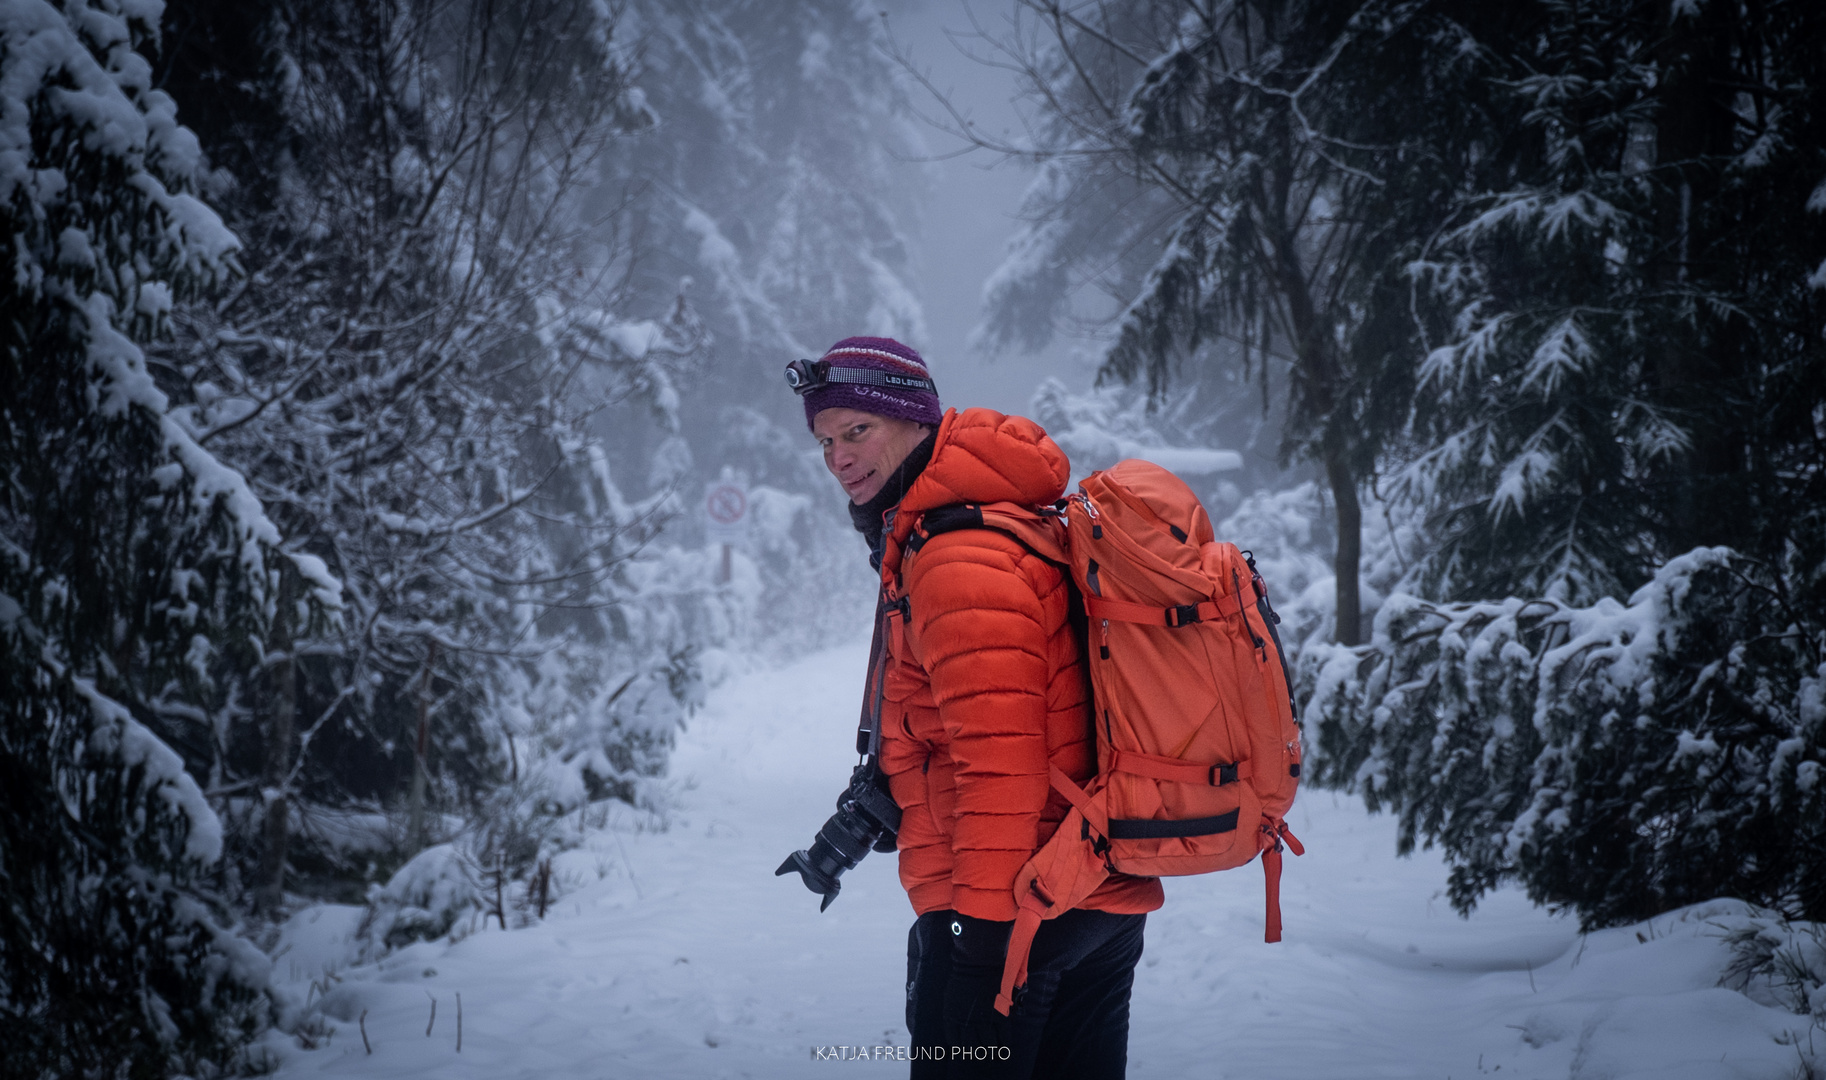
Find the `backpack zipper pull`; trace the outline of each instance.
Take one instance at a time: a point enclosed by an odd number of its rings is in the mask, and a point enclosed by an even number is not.
[[[1102,539],[1102,527],[1099,520],[1100,515],[1095,505],[1088,496],[1082,493],[1078,493],[1069,497],[1068,501],[1077,503],[1082,506],[1087,517],[1091,522],[1091,539]]]
[[[1239,612],[1245,628],[1258,652],[1261,662],[1265,664],[1267,660],[1265,642],[1255,631],[1248,618],[1246,607],[1241,593],[1240,576],[1232,569],[1233,588],[1237,601]]]

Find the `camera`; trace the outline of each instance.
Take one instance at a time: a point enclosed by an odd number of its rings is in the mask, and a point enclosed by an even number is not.
[[[808,889],[824,896],[819,911],[825,911],[840,892],[840,875],[856,866],[870,849],[885,852],[894,850],[902,812],[885,787],[885,781],[872,759],[855,767],[849,785],[837,800],[837,810],[819,830],[810,848],[793,852],[776,871],[776,877],[797,871]]]

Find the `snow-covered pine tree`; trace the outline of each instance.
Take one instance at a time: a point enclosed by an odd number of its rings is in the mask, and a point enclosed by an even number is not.
[[[26,1077],[162,1077],[226,1066],[266,1019],[266,959],[233,932],[206,879],[223,848],[220,822],[174,747],[199,736],[198,718],[221,699],[224,670],[252,660],[286,584],[307,622],[335,603],[337,586],[316,560],[279,556],[280,536],[240,476],[222,464],[176,420],[140,346],[165,330],[172,303],[190,300],[229,270],[236,239],[194,194],[200,154],[168,95],[154,88],[151,63],[160,4],[94,0],[5,0],[0,14],[0,381],[9,388],[0,404],[0,1008],[7,1075]]]
[[[1025,0],[1041,50],[1008,43],[1030,80],[1043,120],[1035,155],[1051,159],[1028,199],[1030,225],[990,297],[1000,310],[989,325],[1008,334],[1031,320],[1036,297],[1054,299],[1071,279],[1060,264],[1110,259],[1104,247],[1156,229],[1153,264],[1126,297],[1101,377],[1146,380],[1154,396],[1199,367],[1242,364],[1259,379],[1283,374],[1287,393],[1283,456],[1315,463],[1327,478],[1337,516],[1336,640],[1360,640],[1361,483],[1369,476],[1383,438],[1405,416],[1411,333],[1404,295],[1387,274],[1430,235],[1457,164],[1427,156],[1430,129],[1468,116],[1431,107],[1457,94],[1468,75],[1459,7],[1392,2],[1344,5],[1263,0],[1103,3]],[[1131,230],[1108,228],[1108,241],[1079,238],[1059,223],[1107,187],[1110,173],[1125,176],[1117,191],[1147,191],[1124,200],[1140,219]],[[1208,398],[1218,398],[1222,380],[1212,378]]]
[[[648,548],[667,512],[666,494],[627,497],[601,432],[634,412],[673,426],[677,395],[668,367],[698,334],[670,295],[643,320],[626,288],[633,252],[595,181],[606,152],[653,121],[631,82],[610,10],[571,3],[350,2],[275,4],[260,21],[233,16],[210,25],[240,51],[203,53],[172,73],[174,92],[202,97],[224,80],[238,87],[205,113],[204,146],[231,170],[220,201],[245,242],[246,278],[227,299],[178,311],[182,337],[170,357],[197,385],[183,415],[197,439],[242,466],[294,544],[323,556],[349,584],[348,619],[328,636],[281,623],[297,657],[249,684],[219,726],[231,735],[208,748],[225,772],[224,790],[267,796],[230,801],[231,835],[244,875],[277,902],[288,878],[322,890],[371,872],[367,858],[343,859],[332,828],[339,812],[386,808],[403,822],[395,858],[444,835],[443,813],[487,820],[503,798],[563,809],[593,796],[637,797],[697,691],[687,619],[714,619],[663,549]],[[527,864],[533,849],[484,852]]]
[[[1826,671],[1826,366],[1820,332],[1826,248],[1821,51],[1826,15],[1817,5],[1564,3],[1542,0],[1479,28],[1472,51],[1486,70],[1495,125],[1478,138],[1483,150],[1429,251],[1412,265],[1416,316],[1430,347],[1415,402],[1411,455],[1397,487],[1442,539],[1408,583],[1454,605],[1392,596],[1365,650],[1311,650],[1304,666],[1317,733],[1314,780],[1353,787],[1403,815],[1403,843],[1440,842],[1453,865],[1452,898],[1463,908],[1502,880],[1518,880],[1537,901],[1574,907],[1589,927],[1627,921],[1716,895],[1734,895],[1813,919],[1826,912],[1826,809],[1820,801]]]
[[[1302,674],[1312,782],[1361,791],[1369,805],[1399,814],[1401,850],[1438,842],[1451,865],[1449,898],[1463,912],[1497,884],[1515,880],[1538,903],[1572,908],[1588,929],[1637,921],[1669,909],[1722,896],[1749,900],[1801,920],[1826,914],[1826,632],[1815,611],[1802,610],[1767,565],[1722,548],[1700,548],[1671,560],[1624,605],[1607,598],[1585,608],[1550,599],[1442,604],[1396,594],[1383,603],[1372,643],[1358,650],[1311,648]]]
[[[1826,170],[1815,152],[1826,132],[1820,49],[1826,12],[1807,3],[1570,3],[1542,0],[1487,28],[1475,49],[1486,65],[1497,123],[1478,137],[1485,150],[1429,249],[1412,263],[1416,313],[1428,352],[1415,401],[1413,446],[1395,492],[1428,510],[1440,544],[1429,554],[1424,583],[1429,594],[1457,598],[1552,595],[1580,603],[1636,589],[1666,560],[1697,545],[1726,545],[1776,564],[1800,558],[1783,576],[1820,598],[1824,507],[1818,429],[1826,388],[1819,267],[1826,254]]]

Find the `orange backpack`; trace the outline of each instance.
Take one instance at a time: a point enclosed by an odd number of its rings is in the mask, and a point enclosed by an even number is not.
[[[1018,910],[996,1008],[1008,1014],[1016,988],[1025,984],[1031,943],[1041,923],[1083,902],[1112,872],[1151,876],[1189,875],[1234,868],[1262,855],[1267,895],[1266,941],[1280,940],[1279,883],[1283,842],[1299,855],[1304,849],[1284,824],[1299,781],[1301,748],[1275,616],[1253,561],[1232,544],[1215,542],[1209,517],[1192,491],[1172,473],[1147,461],[1128,460],[1090,476],[1057,509],[1043,510],[1007,503],[945,507],[926,512],[908,541],[911,553],[936,533],[975,527],[1006,532],[1038,555],[1069,569],[1088,620],[1087,647],[1094,699],[1098,771],[1082,789],[1055,766],[1050,782],[1074,807],[1048,842],[1025,863],[1014,883]]]

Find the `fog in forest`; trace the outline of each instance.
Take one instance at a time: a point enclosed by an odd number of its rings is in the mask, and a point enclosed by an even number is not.
[[[1383,1072],[1679,1076],[1821,1074],[1826,961],[1826,7],[1810,0],[1352,0],[0,0],[0,898],[6,1076],[441,1075],[523,1075],[543,1047],[551,1075],[589,1075],[606,1054],[656,1075],[795,1075],[809,1047],[905,1051],[893,843],[855,868],[832,915],[775,865],[817,830],[847,777],[871,629],[912,620],[895,568],[955,506],[854,515],[783,372],[852,335],[892,339],[921,353],[951,418],[929,437],[933,455],[981,408],[1032,418],[1065,486],[999,510],[1058,535],[1096,504],[1075,485],[1130,458],[1156,464],[1188,527],[1145,513],[1185,566],[1234,559],[1235,581],[1132,597],[1163,636],[1200,611],[1254,616],[1247,653],[1273,683],[1300,796],[1286,820],[1322,839],[1288,874],[1289,945],[1268,959],[1227,945],[1261,935],[1259,893],[1230,873],[1177,878],[1135,989],[1137,1074],[1186,1075],[1220,1046],[1200,1017],[1244,1003],[1236,1060],[1254,1076],[1352,1075],[1359,1060],[1305,1032],[1336,1027]],[[1083,566],[1066,595],[1112,601]]]
[[[1011,413],[1028,409],[1033,390],[1044,377],[1056,377],[1081,390],[1094,372],[1094,359],[1068,347],[1045,356],[1012,351],[992,356],[970,346],[970,335],[982,319],[983,285],[1005,257],[1007,244],[1019,224],[1021,198],[1034,173],[1031,164],[970,145],[952,133],[951,117],[926,87],[915,84],[907,89],[911,105],[940,125],[926,132],[932,188],[920,212],[923,222],[918,278],[927,317],[927,340],[918,345],[947,380],[942,389],[960,405],[980,405]],[[904,56],[960,113],[995,136],[1017,141],[1027,135],[1014,74],[993,64],[1000,55],[981,35],[1002,33],[1014,9],[1010,6],[935,0],[890,15],[889,30],[904,47]]]

